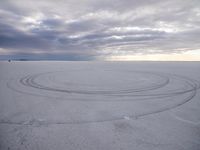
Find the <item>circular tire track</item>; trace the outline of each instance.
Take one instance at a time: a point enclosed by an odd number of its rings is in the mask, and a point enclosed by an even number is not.
[[[152,77],[152,76],[159,79],[158,82],[153,82],[148,85],[144,85],[137,88],[136,87],[124,89],[118,90],[95,90],[71,89],[67,87],[62,89],[63,88],[56,88],[52,86],[45,85],[38,80],[41,77],[48,79],[50,81],[57,82],[48,75],[55,75],[59,72],[50,72],[32,75],[26,76],[16,81],[9,81],[7,84],[8,88],[24,94],[31,94],[31,95],[48,97],[53,99],[54,98],[51,94],[47,95],[38,93],[42,91],[59,95],[59,93],[69,95],[71,94],[76,95],[81,95],[87,98],[83,99],[76,98],[68,99],[66,100],[72,100],[88,102],[111,102],[113,103],[121,101],[122,103],[128,101],[131,103],[143,101],[151,102],[151,101],[155,103],[160,101],[164,102],[162,107],[156,107],[155,109],[147,110],[138,113],[128,114],[128,118],[137,118],[158,113],[176,108],[186,103],[192,99],[196,95],[196,91],[200,88],[200,84],[199,82],[189,78],[177,75],[149,72],[135,71],[131,71],[128,73],[135,74],[139,74],[140,77],[148,75]],[[124,119],[124,115],[120,115],[113,117],[98,118],[92,119],[79,120],[71,121],[53,121],[51,120],[47,121],[39,120],[35,119],[28,121],[15,122],[10,120],[1,120],[0,123],[5,124],[31,125],[38,125],[61,124],[74,124],[93,123],[118,120]],[[15,85],[16,82],[28,90],[26,91],[16,88]],[[101,96],[101,99],[95,99],[95,95]],[[38,90],[38,92],[31,92],[31,89]],[[170,101],[170,103],[165,106],[165,101]],[[170,89],[171,86],[175,89]],[[177,83],[180,85],[176,87]],[[92,98],[87,99],[88,96]],[[176,101],[178,97],[180,100]],[[59,73],[64,73],[63,71]]]
[[[126,89],[114,91],[96,91],[78,90],[62,89],[51,87],[46,86],[39,83],[35,81],[37,78],[43,75],[47,75],[51,73],[42,73],[44,74],[39,74],[28,76],[25,77],[20,79],[20,83],[24,85],[25,86],[31,87],[48,91],[59,92],[69,93],[82,94],[90,94],[107,95],[118,95],[131,93],[138,92],[142,92],[150,90],[154,90],[162,87],[168,84],[169,82],[169,78],[166,76],[154,73],[149,73],[147,74],[152,75],[156,77],[161,79],[161,81],[157,83],[154,83],[150,85],[148,85],[144,87],[138,88]],[[142,75],[147,72],[131,72],[134,73],[138,73]]]

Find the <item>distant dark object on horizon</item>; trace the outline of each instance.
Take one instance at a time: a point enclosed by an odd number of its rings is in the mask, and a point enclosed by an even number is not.
[[[30,61],[27,59],[18,59],[18,61]]]
[[[21,58],[23,59],[13,59],[15,60],[11,59],[13,60],[9,59],[8,58],[8,62],[15,61],[29,61],[31,60],[27,59]]]

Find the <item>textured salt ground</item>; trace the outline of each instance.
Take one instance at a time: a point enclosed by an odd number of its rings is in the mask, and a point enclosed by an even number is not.
[[[200,110],[199,93],[200,63],[196,62],[185,63],[165,62],[94,62],[7,62],[1,62],[0,85],[0,149],[196,149],[200,149]]]

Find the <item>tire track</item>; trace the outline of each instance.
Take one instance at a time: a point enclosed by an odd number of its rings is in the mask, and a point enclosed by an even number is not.
[[[46,75],[44,74],[38,74],[30,76],[26,76],[26,77],[20,79],[20,83],[24,85],[25,86],[31,87],[43,90],[56,92],[71,93],[80,94],[84,94],[89,95],[87,94],[100,95],[115,95],[119,96],[121,94],[126,94],[131,93],[138,92],[142,92],[146,91],[153,90],[163,87],[169,83],[169,78],[163,75],[158,74],[154,73],[149,73],[149,75],[153,75],[162,79],[162,82],[147,86],[148,87],[144,87],[135,89],[129,89],[114,91],[97,91],[77,90],[73,90],[61,89],[45,86],[38,83],[35,80],[42,75]],[[135,72],[137,73],[144,74],[144,72]],[[47,74],[49,74],[48,72]],[[119,94],[117,93],[121,93]]]
[[[137,101],[141,101],[145,100],[149,101],[166,100],[165,98],[170,98],[170,100],[174,102],[166,107],[164,102],[163,106],[149,111],[145,111],[138,113],[134,115],[129,115],[125,117],[133,119],[144,117],[150,115],[152,115],[173,109],[179,107],[193,99],[195,96],[197,91],[200,87],[200,83],[198,81],[186,77],[173,74],[153,73],[150,74],[155,74],[160,76],[163,81],[155,85],[154,85],[137,89],[127,89],[116,91],[81,91],[77,90],[77,91],[63,89],[59,89],[41,85],[41,84],[36,81],[36,79],[43,75],[47,75],[51,72],[33,75],[26,76],[18,80],[20,84],[27,88],[32,88],[52,92],[64,93],[68,94],[70,93],[77,94],[90,95],[90,96],[94,95],[98,95],[114,97],[120,97],[122,101],[126,101],[123,97],[130,97],[133,99],[128,99],[132,102]],[[52,125],[60,125],[75,124],[98,123],[103,122],[120,120],[124,119],[124,116],[119,116],[117,117],[110,117],[103,119],[99,119],[97,118],[92,120],[84,119],[86,120],[66,121],[46,120],[42,120],[34,119],[27,121],[14,121],[7,119],[1,119],[0,124],[19,125],[35,126]],[[178,88],[172,91],[165,89],[165,91],[159,91],[160,89],[165,88],[171,84],[174,82],[178,82],[184,87]],[[13,86],[11,81],[7,81],[7,87],[18,92],[25,94],[35,94],[30,92],[28,93],[24,92],[23,90],[17,89]],[[173,96],[177,99],[180,95],[182,99],[174,101]],[[99,101],[105,102],[110,100],[101,100]],[[113,102],[120,101],[114,99]],[[51,98],[51,96],[47,96]]]

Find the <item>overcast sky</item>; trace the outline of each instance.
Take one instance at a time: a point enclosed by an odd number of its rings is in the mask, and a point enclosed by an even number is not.
[[[0,0],[0,59],[44,59],[67,60],[103,60],[120,56],[136,56],[155,55],[166,54],[166,55],[194,53],[199,54],[200,46],[200,0],[111,0],[24,0]]]

